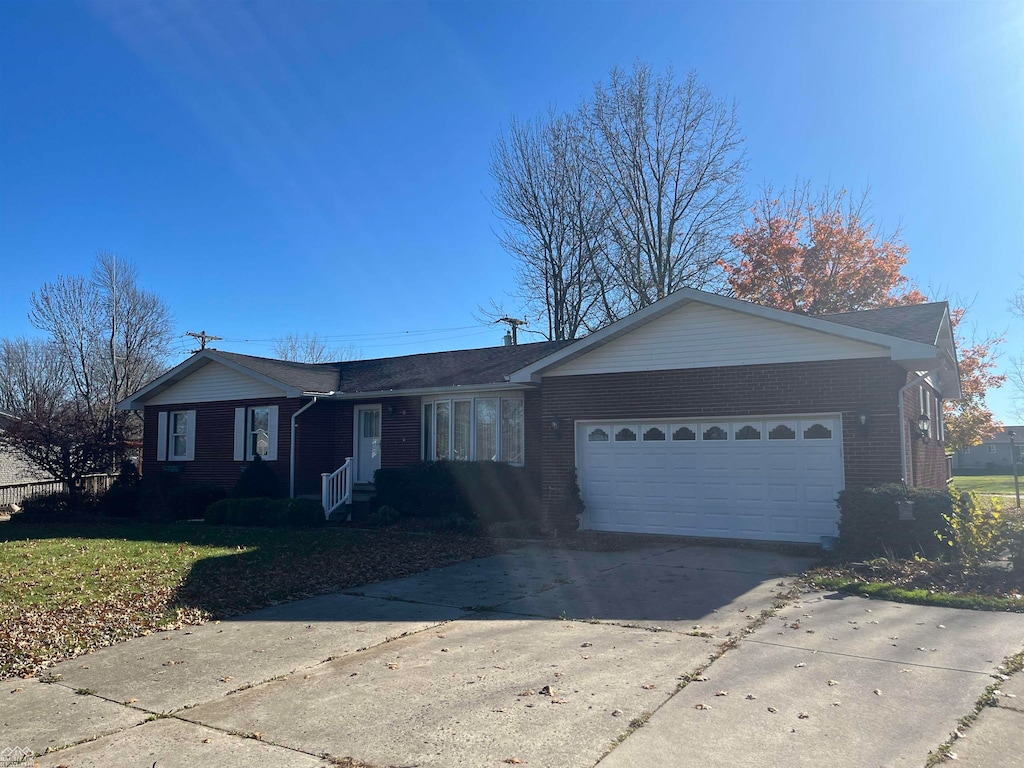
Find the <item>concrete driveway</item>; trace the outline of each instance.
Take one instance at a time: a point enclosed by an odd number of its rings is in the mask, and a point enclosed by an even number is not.
[[[52,683],[8,680],[0,691],[0,749],[58,750],[35,760],[42,766],[327,766],[637,766],[848,765],[921,766],[983,692],[1001,659],[1024,648],[1024,616],[924,608],[821,593],[800,595],[777,607],[807,560],[752,550],[670,544],[612,553],[526,549],[452,566],[342,594],[313,598],[217,623],[139,638],[56,666]]]

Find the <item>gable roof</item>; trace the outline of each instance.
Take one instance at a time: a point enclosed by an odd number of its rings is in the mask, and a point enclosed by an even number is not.
[[[887,349],[891,359],[910,371],[935,371],[939,377],[945,397],[957,400],[960,396],[960,385],[952,336],[949,330],[948,313],[946,303],[919,305],[830,316],[811,317],[694,289],[684,288],[576,342],[568,348],[559,350],[516,372],[509,379],[514,382],[539,382],[545,371],[576,358],[589,351],[692,302],[697,302],[838,337],[859,341]],[[871,314],[880,313],[877,317],[864,319],[854,315]],[[891,333],[874,329],[884,327]]]
[[[303,392],[325,393],[337,390],[339,363],[326,363],[314,364],[294,362],[214,350],[216,355],[213,359],[222,358],[233,362],[243,368],[253,371],[293,389]]]
[[[926,344],[936,344],[943,320],[948,310],[947,302],[930,303],[882,308],[841,313],[818,315],[814,317],[818,319]]]
[[[210,363],[219,363],[281,389],[284,396],[319,395],[342,397],[362,394],[497,385],[507,385],[511,373],[571,343],[567,341],[558,341],[464,350],[417,354],[397,357],[315,364],[292,362],[208,349],[197,353],[119,404],[122,409],[139,408],[148,400]]]
[[[121,409],[134,409],[213,361],[280,389],[284,396],[323,395],[340,398],[377,393],[410,393],[462,387],[516,386],[538,382],[543,372],[694,301],[888,349],[892,359],[912,371],[935,370],[943,384],[944,396],[953,400],[961,396],[947,303],[941,302],[811,317],[691,289],[683,289],[582,339],[408,355],[396,357],[312,364],[292,362],[214,350],[200,351],[119,404]]]

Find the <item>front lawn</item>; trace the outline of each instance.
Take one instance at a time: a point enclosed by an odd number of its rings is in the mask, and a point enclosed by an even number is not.
[[[500,545],[485,539],[332,529],[305,530],[215,527],[199,524],[35,527],[4,524],[0,530],[0,677],[34,674],[53,662],[152,631],[231,615],[285,601],[407,575],[441,565],[494,553]]]
[[[915,604],[986,610],[1024,612],[1024,577],[1008,569],[1007,563],[992,563],[970,571],[957,564],[925,560],[893,560],[880,558],[864,562],[818,567],[804,575],[808,583],[815,587]]]
[[[969,491],[981,494],[1013,495],[1015,493],[1014,486],[1014,479],[1012,475],[955,475],[952,481],[955,488],[959,491]]]

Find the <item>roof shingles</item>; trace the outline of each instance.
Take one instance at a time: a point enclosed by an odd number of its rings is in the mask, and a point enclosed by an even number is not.
[[[949,305],[945,301],[931,303],[891,307],[834,314],[816,315],[815,318],[843,325],[927,344],[935,344],[944,317]]]
[[[562,341],[420,354],[397,357],[316,364],[296,363],[225,352],[216,353],[239,365],[306,392],[362,393],[495,384],[504,384],[508,375],[571,343]]]
[[[350,394],[500,384],[504,383],[510,374],[574,342],[559,341],[409,355],[397,357],[314,364],[291,362],[220,351],[216,354],[246,368],[304,392]],[[931,303],[816,316],[820,320],[927,344],[935,344],[948,305],[944,302]]]

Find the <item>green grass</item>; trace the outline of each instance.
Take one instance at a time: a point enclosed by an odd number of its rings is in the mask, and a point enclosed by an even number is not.
[[[293,599],[397,577],[495,551],[496,545],[488,540],[339,529],[275,529],[216,527],[199,524],[63,526],[43,527],[0,525],[0,678],[36,673],[55,661],[156,630],[223,617]]]
[[[953,484],[958,491],[969,491],[981,494],[994,494],[1011,495],[1015,494],[1014,485],[1014,479],[1012,475],[954,475]]]
[[[903,587],[886,582],[865,582],[851,578],[819,576],[812,575],[808,580],[815,586],[825,589],[913,604],[981,610],[1024,612],[1024,600],[1002,596],[952,593],[924,588],[913,588]]]

